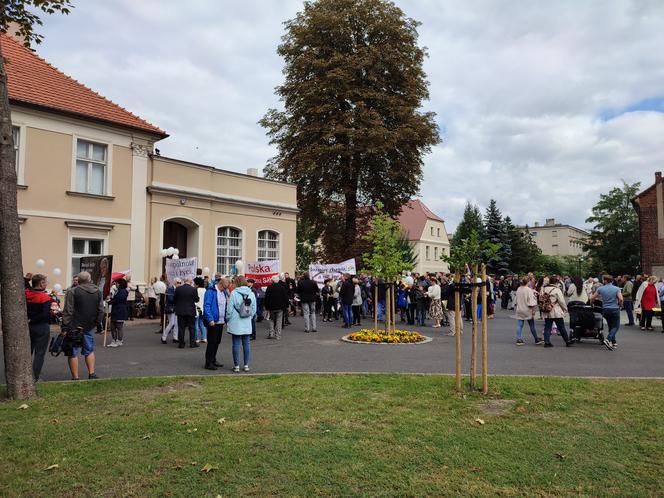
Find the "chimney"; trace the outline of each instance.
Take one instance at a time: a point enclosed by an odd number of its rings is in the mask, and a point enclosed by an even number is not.
[[[258,169],[256,168],[247,168],[246,173],[247,175],[251,176],[258,177]]]
[[[547,218],[546,221],[545,226],[554,226],[555,224],[555,218]]]
[[[13,38],[17,41],[22,44],[25,44],[25,37],[22,35],[18,34],[19,27],[18,23],[14,22],[10,22],[7,27],[7,34]]]
[[[661,183],[662,179],[662,173],[658,171],[659,172],[655,172],[655,182],[657,183]]]
[[[540,226],[538,221],[535,221],[534,223],[534,227],[538,227]]]

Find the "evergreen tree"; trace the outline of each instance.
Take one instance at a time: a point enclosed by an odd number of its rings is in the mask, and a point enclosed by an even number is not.
[[[498,275],[504,275],[509,273],[509,258],[510,254],[507,236],[505,232],[505,227],[500,210],[498,208],[495,200],[491,199],[489,206],[486,211],[484,219],[484,239],[495,245],[501,245],[496,254],[486,261],[488,272]]]
[[[506,217],[505,221],[507,232],[508,243],[511,251],[511,256],[509,262],[509,267],[512,272],[521,275],[525,274],[528,272],[538,270],[541,258],[541,251],[536,244],[533,239],[528,228],[524,229],[520,229],[511,224],[510,218]]]
[[[468,239],[473,232],[478,235],[479,238],[483,238],[484,229],[482,217],[479,207],[468,202],[467,201],[464,211],[463,217],[455,232],[451,242],[451,250],[461,245],[463,241]]]

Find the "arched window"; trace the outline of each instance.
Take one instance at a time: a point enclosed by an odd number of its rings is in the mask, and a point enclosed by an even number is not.
[[[258,246],[257,257],[258,261],[262,261],[279,260],[279,234],[276,232],[268,230],[263,230],[258,233]]]
[[[242,234],[241,230],[231,227],[220,227],[217,231],[217,271],[224,275],[231,275],[231,269],[235,264],[236,261],[242,259]]]

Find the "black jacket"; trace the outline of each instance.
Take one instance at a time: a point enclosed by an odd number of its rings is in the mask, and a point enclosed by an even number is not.
[[[188,284],[183,284],[175,289],[174,298],[174,306],[175,314],[179,316],[184,316],[195,317],[197,313],[195,304],[199,301],[198,293],[196,288]]]
[[[349,279],[342,282],[341,289],[339,295],[342,304],[347,305],[352,305],[355,291],[353,282]]]
[[[316,302],[319,296],[319,292],[318,285],[314,281],[309,278],[302,277],[298,282],[296,291],[299,296],[302,303],[307,303]]]
[[[50,308],[52,300],[45,290],[36,290],[29,288],[25,290],[25,294],[27,313],[29,324],[46,323],[50,322]]]
[[[119,288],[113,297],[109,302],[111,305],[111,320],[115,322],[125,321],[129,318],[128,307],[127,302],[128,292],[126,288]]]
[[[96,327],[103,322],[104,308],[102,294],[101,290],[93,283],[85,283],[69,289],[65,296],[65,305],[63,311],[63,327],[67,327],[74,329],[81,327],[84,331],[88,331]]]
[[[285,310],[289,305],[288,292],[286,286],[281,284],[281,282],[276,282],[268,286],[265,293],[263,304],[265,309],[269,311]]]

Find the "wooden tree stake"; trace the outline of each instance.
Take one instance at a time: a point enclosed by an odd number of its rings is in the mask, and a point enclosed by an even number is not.
[[[487,295],[489,291],[489,284],[486,272],[486,266],[482,264],[482,280],[487,287],[482,289],[482,296],[481,300],[482,304],[482,345],[481,343],[482,351],[482,390],[483,394],[488,394],[487,348],[488,322]]]
[[[473,391],[476,387],[476,381],[477,367],[476,363],[477,349],[477,304],[478,288],[474,285],[471,289],[471,302],[472,318],[471,341],[470,377],[470,387]],[[476,283],[477,271],[477,266],[473,265],[471,276],[472,285]]]
[[[461,294],[459,289],[456,287],[454,291],[455,295],[455,347],[456,351],[455,360],[455,372],[456,390],[461,392],[461,317],[460,304]],[[460,276],[458,272],[455,275],[455,283],[460,285]]]

